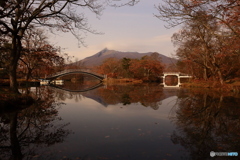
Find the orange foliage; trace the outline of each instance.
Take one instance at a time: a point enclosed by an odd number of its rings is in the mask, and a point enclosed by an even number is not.
[[[101,65],[96,69],[97,73],[101,74],[106,75],[111,78],[135,78],[145,80],[157,80],[159,76],[163,72],[164,66],[156,56],[153,52],[152,56],[146,56],[139,60],[140,59],[128,59],[124,58],[120,60],[114,58],[110,58],[104,61],[102,65]]]

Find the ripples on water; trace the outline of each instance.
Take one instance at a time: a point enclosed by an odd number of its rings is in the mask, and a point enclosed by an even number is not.
[[[0,116],[0,159],[57,159],[71,159],[94,160],[108,159],[111,160],[150,160],[173,159],[210,159],[210,151],[221,152],[230,152],[232,151],[240,153],[240,121],[239,117],[240,113],[240,101],[239,97],[206,91],[190,90],[175,88],[163,88],[157,84],[143,84],[139,85],[113,85],[103,86],[96,89],[84,92],[71,92],[68,90],[73,90],[78,91],[83,88],[77,86],[65,85],[68,91],[48,86],[34,87],[30,89],[31,95],[38,101],[33,105],[20,111],[1,111]],[[25,89],[21,92],[27,92]]]

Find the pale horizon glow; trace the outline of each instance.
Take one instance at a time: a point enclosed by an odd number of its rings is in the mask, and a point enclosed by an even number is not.
[[[94,14],[89,12],[85,13],[87,18],[88,18],[88,22],[92,29],[96,30],[105,34],[94,34],[88,33],[85,38],[84,41],[88,47],[80,46],[79,48],[77,39],[69,33],[63,33],[51,36],[50,41],[51,43],[64,49],[64,52],[70,56],[74,56],[76,60],[80,60],[93,55],[105,48],[113,50],[121,51],[126,52],[137,52],[141,53],[152,52],[157,52],[170,57],[174,54],[174,48],[171,41],[171,36],[180,29],[177,28],[167,29],[163,26],[167,23],[161,21],[153,15],[158,13],[157,12],[153,5],[157,5],[161,1],[151,0],[145,1],[141,0],[137,5],[133,6],[127,6],[118,8],[108,7],[104,10],[102,15],[99,19]]]

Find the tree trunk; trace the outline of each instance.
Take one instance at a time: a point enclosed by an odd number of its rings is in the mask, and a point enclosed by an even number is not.
[[[28,68],[27,70],[26,81],[28,81],[29,80],[32,73],[32,69]]]
[[[11,112],[10,119],[10,136],[11,146],[13,158],[15,160],[22,160],[23,156],[21,152],[21,148],[19,142],[19,140],[17,136],[17,117],[18,113],[16,112],[12,113]]]
[[[221,83],[222,86],[224,83],[223,77],[221,72],[218,68],[217,74],[218,73],[220,83]]]
[[[12,46],[11,57],[9,69],[9,74],[10,86],[10,90],[15,93],[19,94],[18,88],[17,77],[17,73],[16,75],[17,69],[18,61],[20,57],[21,53],[21,49],[22,45],[21,46],[21,41],[20,37],[16,36],[18,35],[13,35]]]
[[[219,81],[221,84],[222,86],[224,83],[224,81],[222,73],[218,64],[216,64],[216,60],[214,56],[212,56],[213,58],[213,62],[212,63],[217,74],[219,79]]]
[[[10,84],[10,88],[12,92],[17,93],[19,94],[18,87],[17,78],[16,74],[17,64],[12,64],[9,68],[9,76]]]
[[[203,77],[206,82],[207,80],[207,69],[208,68],[204,67]]]

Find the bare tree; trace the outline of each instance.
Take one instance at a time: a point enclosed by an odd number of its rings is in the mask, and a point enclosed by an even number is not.
[[[83,11],[85,7],[99,16],[104,7],[104,2],[100,0],[7,0],[3,0],[0,4],[0,34],[9,36],[11,40],[11,49],[9,62],[10,62],[7,68],[9,74],[10,82],[10,87],[13,92],[18,93],[16,75],[16,71],[19,59],[21,55],[22,47],[22,39],[24,36],[30,25],[47,27],[53,30],[55,29],[59,31],[67,32],[71,32],[79,41],[83,43],[80,31],[96,32],[89,27],[86,17],[85,18]],[[131,1],[135,2],[135,0],[128,0]]]
[[[60,67],[64,66],[64,59],[60,52],[61,48],[53,45],[48,42],[48,38],[43,30],[42,30],[34,28],[27,30],[25,36],[22,41],[23,48],[18,66],[18,71],[22,72],[25,76],[27,81],[34,75],[35,78],[40,78],[39,76],[43,74],[44,72],[49,74]]]
[[[163,2],[156,7],[159,12],[159,14],[155,16],[162,20],[167,22],[168,26],[165,27],[169,28],[181,25],[184,27],[178,33],[173,36],[173,40],[178,43],[179,47],[178,51],[178,55],[188,59],[195,63],[204,68],[204,79],[207,79],[207,70],[209,70],[213,76],[217,77],[222,85],[225,79],[223,74],[227,70],[222,68],[228,63],[228,68],[232,71],[225,75],[226,78],[231,74],[237,70],[230,64],[235,56],[235,59],[239,59],[240,55],[240,48],[235,44],[238,44],[240,39],[240,26],[238,22],[240,15],[240,0],[203,0],[199,1],[195,0],[163,0]],[[231,39],[231,43],[229,43],[228,39]],[[234,47],[234,50],[230,49]],[[189,54],[191,57],[190,59]]]
[[[233,25],[237,25],[235,21],[239,18],[240,13],[239,11],[240,7],[240,3],[239,0],[203,0],[199,1],[195,0],[163,0],[163,2],[157,6],[154,7],[159,11],[159,14],[155,16],[162,20],[167,22],[168,26],[165,27],[169,27],[168,28],[176,26],[184,23],[194,19],[197,17],[200,19],[201,18],[199,17],[204,18],[205,15],[199,15],[198,13],[203,11],[210,15],[212,17],[213,17],[221,24],[225,27],[229,29],[237,35],[239,36],[239,31],[238,33],[239,28]]]

